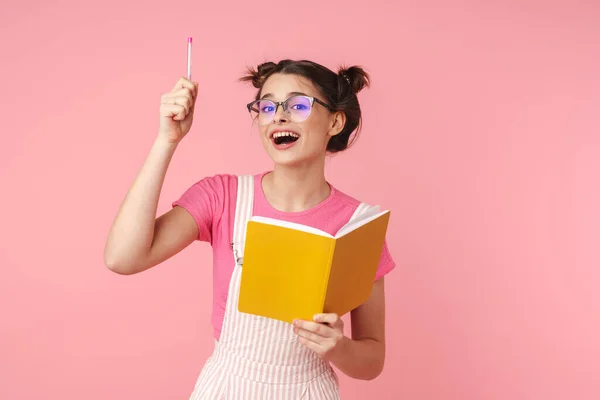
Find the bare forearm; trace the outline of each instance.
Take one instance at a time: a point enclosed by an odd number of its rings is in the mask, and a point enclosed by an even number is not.
[[[348,376],[355,379],[370,380],[374,379],[379,376],[383,369],[385,356],[384,344],[372,339],[362,339],[354,340],[349,338],[345,338],[343,344],[332,358],[331,361],[338,369]]]
[[[146,254],[148,253],[152,245],[155,222],[159,198],[167,170],[177,145],[159,137],[155,141],[144,163],[121,205],[108,236],[105,249],[105,262],[110,268],[126,273],[123,269],[122,265],[133,265]]]

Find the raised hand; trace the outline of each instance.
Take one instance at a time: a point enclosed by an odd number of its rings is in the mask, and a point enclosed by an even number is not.
[[[192,125],[194,112],[194,108],[197,97],[198,88],[198,84],[182,77],[177,82],[171,91],[161,96],[160,111],[159,135],[171,143],[179,143],[189,131]]]

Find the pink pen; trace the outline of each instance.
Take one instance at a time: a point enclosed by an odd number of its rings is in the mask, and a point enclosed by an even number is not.
[[[189,37],[188,39],[187,50],[187,79],[190,80],[191,80],[191,66],[192,62],[191,58],[192,46],[192,37]]]

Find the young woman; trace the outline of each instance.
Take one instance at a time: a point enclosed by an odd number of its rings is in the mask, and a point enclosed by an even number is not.
[[[198,377],[191,399],[339,399],[338,380],[332,365],[349,377],[366,380],[375,379],[383,369],[385,354],[385,320],[384,277],[395,265],[385,244],[370,299],[351,312],[351,337],[345,337],[341,317],[334,314],[315,315],[312,321],[295,321],[293,325],[236,311],[242,265],[237,260],[243,249],[245,223],[251,215],[259,215],[309,225],[333,234],[352,217],[367,209],[366,205],[338,190],[325,179],[324,166],[327,154],[345,150],[359,128],[362,116],[356,93],[369,84],[369,77],[359,66],[343,69],[336,73],[314,62],[285,60],[276,64],[269,61],[252,70],[240,80],[250,81],[258,91],[256,99],[246,106],[257,125],[261,140],[274,165],[271,171],[241,177],[225,174],[203,178],[186,190],[169,211],[157,218],[157,203],[167,168],[177,147],[192,125],[198,84],[183,78],[161,100],[159,133],[147,158],[125,198],[110,230],[105,249],[105,263],[110,270],[120,274],[136,274],[161,263],[197,240],[211,243],[213,250],[214,297],[212,323],[214,328],[215,350]]]

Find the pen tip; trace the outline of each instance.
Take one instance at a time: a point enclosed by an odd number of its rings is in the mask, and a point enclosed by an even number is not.
[[[192,43],[192,37],[189,37],[188,39],[188,43]]]

